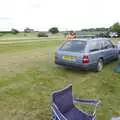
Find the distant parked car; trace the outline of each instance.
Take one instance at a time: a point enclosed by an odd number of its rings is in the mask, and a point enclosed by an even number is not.
[[[109,32],[105,32],[97,34],[96,33],[96,37],[101,38],[99,37],[106,38],[110,38],[111,36],[110,37]]]
[[[114,46],[110,40],[104,38],[100,38],[94,39],[90,38],[92,39],[77,39],[70,41],[68,41],[62,44],[57,50],[55,54],[55,62],[57,65],[61,65],[67,67],[72,67],[72,68],[76,67],[81,69],[82,70],[86,70],[93,69],[97,71],[101,71],[103,68],[104,63],[111,62],[109,61],[115,60],[119,58],[118,50],[117,47]]]
[[[118,33],[116,32],[110,32],[109,35],[111,38],[117,38],[118,37]]]
[[[49,36],[45,33],[43,33],[39,32],[37,35],[37,37],[47,37]]]

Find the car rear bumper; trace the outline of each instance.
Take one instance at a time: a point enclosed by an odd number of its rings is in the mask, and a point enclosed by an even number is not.
[[[66,62],[55,60],[55,64],[66,67],[73,68],[79,68],[81,70],[88,70],[95,69],[96,68],[96,64],[85,64],[81,65],[83,64],[72,63]]]

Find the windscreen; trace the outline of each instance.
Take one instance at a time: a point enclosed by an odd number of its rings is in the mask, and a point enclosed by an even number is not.
[[[64,44],[60,49],[61,51],[65,51],[76,52],[83,52],[85,49],[85,47],[87,43],[86,41],[78,40],[72,40],[74,41],[69,41]]]

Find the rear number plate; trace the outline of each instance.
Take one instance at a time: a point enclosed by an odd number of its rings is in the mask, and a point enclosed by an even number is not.
[[[63,56],[63,60],[72,61],[76,61],[76,57],[72,56]]]

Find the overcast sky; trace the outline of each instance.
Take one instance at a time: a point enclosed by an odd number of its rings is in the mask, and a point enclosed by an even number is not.
[[[51,27],[56,26],[61,30],[79,30],[84,28],[101,27],[108,27],[114,23],[115,22],[120,22],[120,0],[0,0],[0,30],[11,30],[11,28],[15,28],[19,30],[23,30],[24,28],[28,27],[32,28],[36,30],[47,30]]]

